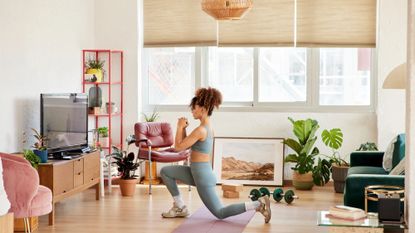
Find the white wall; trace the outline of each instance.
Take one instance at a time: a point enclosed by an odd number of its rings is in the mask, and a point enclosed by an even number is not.
[[[405,132],[405,90],[391,89],[382,89],[383,83],[389,73],[397,66],[406,61],[407,10],[407,0],[394,1],[386,0],[378,0],[380,17],[378,21],[379,27],[377,46],[378,48],[378,103],[377,111],[378,115],[378,141],[379,149],[384,150],[387,146],[393,137],[400,133]]]
[[[124,117],[123,122],[124,124],[123,141],[129,133],[133,135],[134,125],[138,120],[138,97],[140,94],[138,86],[138,71],[140,62],[138,56],[138,8],[137,4],[141,1],[133,0],[124,0],[120,1],[108,0],[96,0],[95,29],[95,44],[96,48],[115,49],[119,49],[124,51]]]
[[[39,128],[40,122],[39,104],[40,93],[65,92],[81,92],[81,74],[82,70],[81,49],[94,46],[94,31],[90,29],[94,27],[94,0],[44,0],[40,1],[32,0],[0,0],[0,26],[1,30],[0,43],[0,104],[1,108],[0,127],[0,151],[9,152],[19,151],[28,146],[22,144],[22,137],[23,131],[31,134],[30,127]]]

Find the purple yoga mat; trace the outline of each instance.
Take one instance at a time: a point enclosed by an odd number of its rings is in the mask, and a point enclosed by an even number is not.
[[[202,233],[216,233],[220,232],[233,233],[241,233],[254,215],[256,211],[248,211],[242,214],[234,216],[221,220],[218,219],[204,206],[200,208],[183,222],[180,226],[173,231],[173,233],[195,233],[193,232]]]

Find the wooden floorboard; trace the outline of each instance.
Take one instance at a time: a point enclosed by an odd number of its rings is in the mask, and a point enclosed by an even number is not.
[[[185,219],[162,219],[160,213],[171,207],[172,199],[164,186],[157,186],[153,188],[153,195],[149,196],[147,192],[147,186],[137,185],[136,193],[133,198],[121,197],[118,186],[113,186],[111,194],[106,193],[105,197],[98,201],[95,200],[94,190],[90,189],[56,204],[55,226],[47,226],[47,216],[40,217],[38,233],[71,233],[75,232],[80,233],[100,232],[104,233],[121,232],[126,233],[149,232],[153,233],[164,232],[170,232],[180,225]],[[312,191],[295,191],[300,198],[290,205],[272,202],[272,221],[268,224],[264,224],[262,216],[258,212],[243,231],[247,233],[262,232],[282,232],[286,233],[297,232],[316,232],[320,233],[327,232],[327,228],[316,226],[317,210],[325,210],[334,205],[342,203],[342,194],[335,194],[331,185],[324,187],[314,187]],[[189,193],[186,186],[182,186],[180,189],[187,206],[193,211],[197,210],[202,204],[195,188]],[[240,199],[222,199],[224,203],[246,202],[248,194],[252,186],[245,186]],[[220,185],[216,191],[221,194]]]

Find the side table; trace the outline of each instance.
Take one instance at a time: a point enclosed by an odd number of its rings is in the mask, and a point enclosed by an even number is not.
[[[396,186],[378,185],[371,185],[366,187],[365,188],[364,194],[365,198],[365,211],[367,214],[368,208],[368,200],[373,201],[379,201],[378,195],[381,194],[388,196],[392,196],[394,194],[398,194],[400,197],[400,201],[404,203],[404,188],[400,186]]]

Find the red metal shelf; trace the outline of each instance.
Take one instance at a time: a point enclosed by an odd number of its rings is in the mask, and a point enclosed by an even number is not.
[[[81,81],[83,92],[87,94],[88,89],[92,87],[91,85],[107,85],[101,89],[106,90],[106,102],[113,102],[115,99],[120,101],[119,106],[119,112],[112,114],[89,114],[89,116],[94,116],[95,122],[95,128],[104,127],[108,127],[109,141],[109,145],[113,145],[114,139],[118,139],[114,141],[121,144],[115,144],[119,148],[123,147],[123,88],[124,73],[123,50],[97,49],[84,49],[82,52],[82,79]],[[85,81],[86,65],[86,60],[92,58],[96,59],[98,58],[105,61],[104,69],[105,69],[107,76],[105,82],[95,82]],[[120,91],[119,98],[113,98],[112,93],[113,92],[112,87],[114,84]],[[114,121],[119,121],[119,134],[118,136],[113,131],[113,125]],[[112,152],[112,147],[101,147],[107,150],[110,155]],[[111,69],[114,69],[116,73],[112,73]],[[112,80],[113,76],[115,76],[117,80]],[[101,120],[101,118],[106,118],[108,119]],[[113,117],[117,117],[114,120]]]
[[[118,113],[108,114],[89,114],[89,116],[99,117],[103,117],[116,116],[120,116],[123,114],[119,112]]]
[[[112,85],[123,84],[123,83],[119,81],[117,82],[94,82],[84,81],[83,84],[88,85],[104,85],[104,84],[108,85]]]

